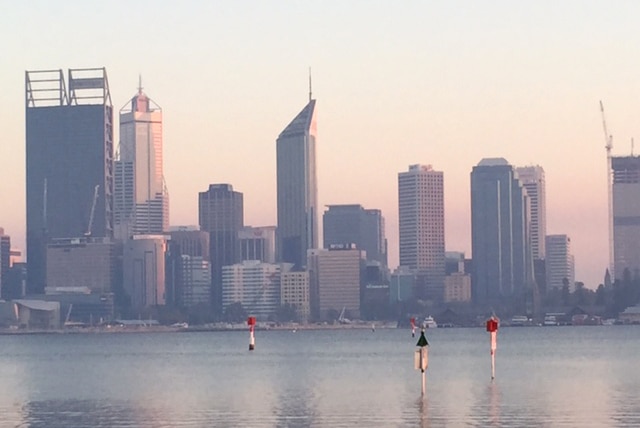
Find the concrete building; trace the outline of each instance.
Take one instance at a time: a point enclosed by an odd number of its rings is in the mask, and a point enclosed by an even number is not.
[[[27,250],[28,272],[27,287],[30,294],[43,293],[46,285],[46,245],[51,238],[72,238],[86,236],[111,238],[113,234],[113,111],[105,68],[91,69],[69,69],[66,82],[62,70],[27,71],[25,76],[26,94],[26,178]]]
[[[329,205],[323,215],[323,236],[324,248],[329,248],[334,245],[354,243],[358,249],[364,250],[368,261],[376,261],[387,267],[387,243],[385,235],[385,222],[380,210],[376,209],[366,209],[360,205],[353,204],[351,205]]]
[[[123,267],[124,291],[130,296],[132,309],[135,311],[152,306],[164,305],[166,301],[165,290],[165,254],[168,237],[163,235],[135,235],[124,243],[123,260]]]
[[[303,268],[307,262],[307,250],[318,248],[318,220],[316,150],[317,125],[316,118],[316,100],[311,99],[311,90],[309,102],[279,135],[276,142],[277,162],[277,261],[291,263],[298,269]]]
[[[445,266],[444,201],[443,173],[435,170],[429,165],[410,165],[408,171],[398,173],[399,233],[399,266],[406,266],[419,272],[424,278],[424,289],[416,290],[418,298],[442,302],[444,284]]]
[[[312,318],[319,320],[331,320],[332,315],[340,314],[344,308],[351,318],[360,318],[361,274],[365,260],[365,254],[353,245],[346,245],[323,249],[309,250],[308,257],[308,262],[310,281],[310,291]]]
[[[216,310],[222,311],[222,270],[224,266],[232,265],[240,262],[239,232],[244,227],[243,194],[234,190],[231,184],[211,184],[206,192],[199,192],[199,224],[201,229],[210,233],[210,258],[212,278],[212,302]]]
[[[568,283],[570,292],[575,291],[575,274],[574,257],[571,253],[571,239],[566,235],[548,235],[546,238],[546,259],[545,263],[546,281],[547,290],[556,289],[562,289],[565,281]]]
[[[19,299],[12,302],[14,306],[17,317],[17,325],[23,328],[39,330],[54,330],[59,329],[61,325],[60,310],[60,306],[59,302],[50,302],[39,300],[33,300]]]
[[[281,268],[279,264],[268,264],[255,260],[251,260],[236,264],[224,266],[222,270],[222,305],[225,310],[230,304],[240,303],[249,315],[255,316],[258,320],[265,321],[270,317],[274,315],[281,302],[280,290],[281,286],[280,282]]]
[[[112,292],[119,269],[119,261],[122,255],[122,245],[109,238],[84,238],[52,239],[47,246],[47,282],[46,293],[58,288],[85,287],[93,293],[100,294]]]
[[[282,264],[280,280],[281,282],[281,298],[280,305],[290,304],[295,306],[299,322],[305,323],[309,321],[311,313],[310,308],[310,296],[309,271],[297,271],[291,270],[294,265],[288,264]]]
[[[471,276],[462,272],[455,272],[445,276],[444,299],[444,303],[457,302],[462,302],[466,303],[471,301]]]
[[[239,231],[239,241],[241,256],[241,260],[259,260],[266,263],[276,263],[276,226],[271,226],[255,227],[247,226]]]
[[[120,111],[119,119],[120,125],[120,142],[115,162],[114,189],[114,226],[116,238],[125,240],[134,235],[151,234],[160,234],[167,231],[169,226],[169,198],[163,175],[163,153],[162,110],[142,90],[140,85],[137,93]]]
[[[544,169],[540,166],[516,167],[517,176],[526,190],[530,204],[530,230],[531,252],[533,259],[545,259],[546,217],[546,186]]]
[[[640,202],[640,156],[632,156],[611,157],[612,189],[612,206],[613,246],[613,271],[611,275],[616,279],[622,279],[627,269],[631,278],[640,277]]]
[[[519,179],[514,168],[504,158],[488,158],[480,161],[471,171],[471,207],[472,229],[472,296],[475,303],[485,305],[501,299],[513,299],[524,304],[532,278],[533,264],[528,236],[529,224],[529,205],[526,191]],[[524,310],[518,307],[513,309]]]

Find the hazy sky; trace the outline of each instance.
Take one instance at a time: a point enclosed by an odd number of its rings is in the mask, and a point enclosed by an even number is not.
[[[430,164],[445,175],[446,250],[463,250],[470,256],[470,171],[484,157],[505,157],[513,166],[540,165],[546,170],[548,234],[569,234],[576,258],[576,278],[592,288],[601,282],[608,260],[606,164],[599,100],[603,100],[616,154],[629,154],[633,135],[640,139],[637,124],[640,96],[640,1],[448,1],[444,2],[346,1],[110,1],[0,1],[0,222],[17,247],[24,247],[25,198],[24,70],[106,67],[116,113],[134,95],[141,73],[145,92],[164,109],[165,175],[171,198],[171,225],[197,224],[197,195],[212,183],[229,183],[244,194],[245,224],[255,226],[276,224],[275,141],[279,133],[304,106],[308,96],[308,67],[312,69],[314,98],[318,99],[318,176],[320,205],[350,203],[381,209],[386,219],[391,266],[398,264],[397,175],[411,164]]]

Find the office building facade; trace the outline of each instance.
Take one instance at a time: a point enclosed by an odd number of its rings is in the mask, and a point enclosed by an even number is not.
[[[640,277],[640,202],[640,156],[611,157],[612,190],[612,199],[613,253],[613,270],[612,274],[615,279],[624,279],[626,270],[631,278]]]
[[[27,71],[25,76],[26,96],[26,172],[27,250],[28,271],[27,288],[30,293],[42,294],[46,285],[46,245],[50,238],[71,238],[87,236],[100,237],[113,237],[113,111],[105,68],[94,69],[70,69],[66,81],[62,70]]]
[[[308,104],[278,136],[276,145],[277,157],[277,259],[281,262],[292,263],[298,268],[305,267],[307,260],[307,250],[318,248],[318,233],[316,151],[317,125],[316,120],[316,100],[310,98]]]
[[[120,143],[115,162],[114,187],[114,225],[116,238],[124,240],[134,235],[147,234],[160,234],[167,231],[169,226],[169,198],[163,175],[163,154],[162,109],[144,93],[140,87],[137,94],[120,110]]]
[[[545,262],[546,266],[546,282],[547,290],[555,289],[560,290],[567,284],[570,292],[575,291],[575,266],[574,257],[571,252],[571,239],[566,235],[550,235],[546,236],[546,250],[547,254]]]
[[[263,263],[255,259],[236,264],[224,266],[222,270],[222,305],[224,309],[235,303],[240,303],[249,315],[257,317],[260,321],[266,321],[269,317],[274,315],[280,304],[280,265]]]
[[[526,191],[519,179],[514,167],[502,158],[490,158],[481,160],[472,170],[471,177],[472,258],[472,296],[475,304],[488,304],[499,299],[524,297],[532,278],[533,265],[530,248],[528,244],[529,216],[528,212],[529,208]]]
[[[211,184],[206,192],[199,192],[199,223],[201,230],[209,233],[211,271],[212,275],[212,303],[217,311],[222,310],[222,270],[224,266],[236,264],[241,260],[239,240],[239,232],[244,227],[243,210],[243,194],[233,190],[233,186],[229,184]]]
[[[531,252],[533,259],[545,259],[546,217],[546,185],[544,169],[540,166],[526,166],[516,168],[517,175],[523,186],[526,189],[530,207],[530,230]]]
[[[166,304],[165,285],[165,254],[167,246],[167,236],[161,235],[135,235],[130,239],[125,241],[123,253],[123,276],[124,290],[131,299],[131,306],[133,311],[138,311],[148,307]]]
[[[329,248],[333,245],[354,243],[358,249],[365,251],[367,260],[380,262],[383,266],[387,266],[387,243],[385,235],[385,222],[380,210],[374,209],[366,209],[360,205],[329,205],[323,215],[323,248]]]
[[[266,263],[276,263],[276,226],[255,227],[247,226],[239,231],[239,241],[241,256],[241,260],[259,260]]]
[[[411,165],[407,171],[398,174],[399,232],[399,264],[415,270],[424,278],[423,290],[417,290],[419,298],[442,301],[443,297],[445,269],[444,199],[443,173],[435,170],[429,165]]]

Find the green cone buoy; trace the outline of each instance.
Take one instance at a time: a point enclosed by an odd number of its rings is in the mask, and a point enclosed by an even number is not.
[[[421,334],[416,346],[420,347],[424,347],[429,345],[424,333],[424,329],[423,331],[422,329]]]

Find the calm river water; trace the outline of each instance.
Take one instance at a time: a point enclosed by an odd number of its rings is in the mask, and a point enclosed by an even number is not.
[[[603,326],[599,327],[556,327],[504,328],[499,331],[495,381],[490,380],[489,335],[482,329],[438,329],[426,331],[430,345],[426,397],[420,397],[421,374],[413,369],[413,355],[417,339],[404,329],[261,331],[256,332],[256,351],[248,352],[248,332],[90,334],[0,336],[0,427],[17,427],[371,427],[640,427],[640,327]]]

